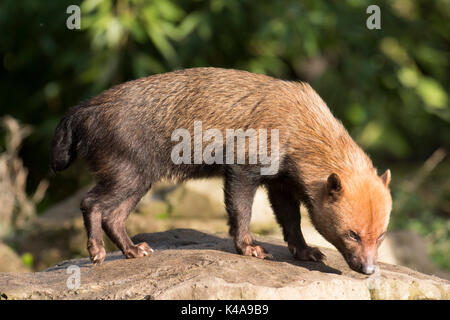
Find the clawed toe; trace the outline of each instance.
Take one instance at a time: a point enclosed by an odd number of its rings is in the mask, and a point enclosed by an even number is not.
[[[104,244],[100,244],[90,241],[92,242],[88,242],[87,248],[88,250],[91,262],[95,265],[99,265],[102,264],[106,257],[106,251],[103,245]]]
[[[134,246],[128,250],[127,251],[125,254],[126,258],[130,259],[131,258],[135,258],[142,257],[150,255],[154,251],[147,243],[143,242]]]
[[[139,255],[146,256],[155,251],[146,243],[144,242],[137,245]]]
[[[321,253],[322,252],[318,249],[314,247],[308,247],[304,248],[300,248],[302,249],[296,248],[289,248],[294,257],[299,260],[304,261],[308,261],[321,262],[326,259],[325,255]]]
[[[272,256],[266,252],[264,248],[258,245],[247,245],[244,249],[242,253],[243,255],[248,256],[252,256],[261,259],[271,258]]]

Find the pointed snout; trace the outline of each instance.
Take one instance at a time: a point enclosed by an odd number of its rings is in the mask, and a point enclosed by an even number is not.
[[[375,265],[373,264],[363,264],[361,270],[362,273],[369,275],[374,273],[375,271]]]
[[[362,264],[362,273],[367,274],[369,275],[374,273],[375,271],[375,266],[377,254],[376,249],[372,249],[366,253],[365,259],[363,259]]]
[[[368,275],[370,275],[374,273],[376,269],[376,254],[369,254],[367,255],[362,257],[354,256],[348,256],[347,255],[346,260],[351,269],[358,272]]]

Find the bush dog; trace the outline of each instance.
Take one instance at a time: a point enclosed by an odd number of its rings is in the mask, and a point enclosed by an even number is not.
[[[88,237],[87,248],[93,264],[101,264],[106,256],[102,235],[102,228],[127,258],[143,257],[154,251],[145,243],[133,244],[125,229],[126,218],[151,185],[162,179],[180,180],[218,176],[224,177],[225,208],[229,216],[229,231],[240,254],[262,258],[268,257],[268,253],[253,241],[249,229],[252,204],[256,189],[261,185],[266,188],[273,210],[292,255],[299,260],[321,261],[325,257],[318,249],[307,245],[300,229],[300,203],[304,204],[316,229],[341,252],[348,264],[354,270],[368,275],[374,272],[378,249],[387,229],[392,203],[389,187],[391,177],[389,169],[379,177],[370,159],[356,143],[315,91],[306,83],[280,80],[264,75],[241,71],[216,68],[191,68],[152,76],[120,84],[69,110],[57,126],[51,147],[50,164],[53,173],[66,169],[77,156],[85,160],[94,174],[97,183],[81,202],[81,208]],[[188,162],[176,163],[173,159],[173,149],[177,143],[172,134],[181,127],[192,134],[196,121],[202,124],[202,134],[211,129],[226,136],[226,129],[256,130],[261,141],[260,129],[278,133],[275,150],[272,143],[273,136],[267,135],[269,154],[276,154],[277,172],[263,175],[260,170],[268,163],[256,162],[232,163],[216,147],[230,143],[215,139],[213,155],[217,161],[207,163],[195,161],[192,154],[187,157]],[[256,152],[245,145],[246,161]]]

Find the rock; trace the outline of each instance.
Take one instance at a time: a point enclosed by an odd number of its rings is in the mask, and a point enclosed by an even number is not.
[[[392,251],[394,258],[391,263],[400,264],[427,274],[433,274],[446,279],[450,280],[450,271],[441,270],[434,265],[431,260],[430,257],[425,239],[413,231],[407,230],[400,230],[398,231],[389,232],[385,240],[386,244],[386,248],[388,248]]]
[[[87,258],[66,261],[42,272],[26,273],[0,273],[0,295],[9,299],[450,299],[450,281],[423,274],[404,267],[380,263],[380,269],[373,275],[369,277],[350,270],[339,253],[326,247],[322,249],[327,257],[326,264],[311,262],[301,262],[293,259],[282,241],[258,236],[257,241],[265,247],[273,256],[273,260],[260,260],[253,257],[244,257],[235,253],[232,240],[226,236],[204,233],[188,229],[179,229],[165,232],[138,235],[133,238],[135,242],[147,241],[156,251],[151,255],[143,258],[127,260],[118,252],[109,253],[105,263],[99,266],[93,266]],[[68,289],[67,283],[73,284],[73,267],[80,272],[80,288]]]
[[[23,263],[21,259],[11,248],[0,241],[0,272],[27,272],[31,270]]]
[[[204,179],[190,180],[178,185],[173,184],[171,189],[167,184],[158,184],[153,192],[161,195],[161,189],[167,191],[161,196],[169,203],[170,209],[170,216],[173,218],[186,218],[191,219],[196,218],[205,219],[218,218],[227,219],[227,215],[224,204],[223,179],[217,178]],[[252,226],[256,229],[272,229],[278,227],[267,196],[267,192],[262,187],[257,190],[253,204],[252,211]]]
[[[171,217],[179,217],[198,218],[205,219],[203,218],[226,217],[226,212],[224,207],[223,190],[219,179],[200,179],[198,180],[190,180],[177,186],[171,191],[166,194],[165,198],[170,205],[171,209],[170,213]]]

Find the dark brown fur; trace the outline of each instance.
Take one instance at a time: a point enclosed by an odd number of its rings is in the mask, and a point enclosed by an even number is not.
[[[307,246],[300,229],[299,203],[305,204],[317,229],[343,253],[352,268],[363,272],[365,258],[362,253],[341,243],[350,228],[363,231],[375,237],[386,229],[390,210],[390,197],[387,185],[376,173],[369,158],[353,141],[339,121],[334,118],[326,105],[310,86],[304,83],[282,81],[266,76],[242,71],[213,68],[197,68],[156,75],[115,86],[92,99],[69,110],[56,129],[51,155],[51,166],[54,171],[64,170],[78,156],[86,160],[96,177],[97,184],[86,196],[81,205],[88,236],[88,249],[93,263],[100,263],[106,258],[101,233],[102,228],[128,258],[146,255],[152,250],[145,244],[133,245],[125,230],[125,220],[138,201],[154,183],[162,179],[181,180],[219,175],[225,178],[225,204],[229,216],[230,234],[234,237],[237,252],[264,258],[267,253],[253,242],[249,229],[253,197],[258,186],[263,185],[267,188],[270,201],[292,254],[302,260],[322,260],[323,256],[318,249]],[[279,129],[280,168],[276,175],[261,176],[259,169],[262,165],[205,165],[175,165],[170,157],[175,142],[170,141],[174,129],[185,128],[192,132],[195,120],[202,121],[203,131],[214,128],[222,131],[225,138],[225,129]],[[352,211],[344,206],[357,208],[367,213]],[[370,207],[368,200],[377,202],[377,206]],[[328,179],[333,172],[336,176],[335,182]]]

